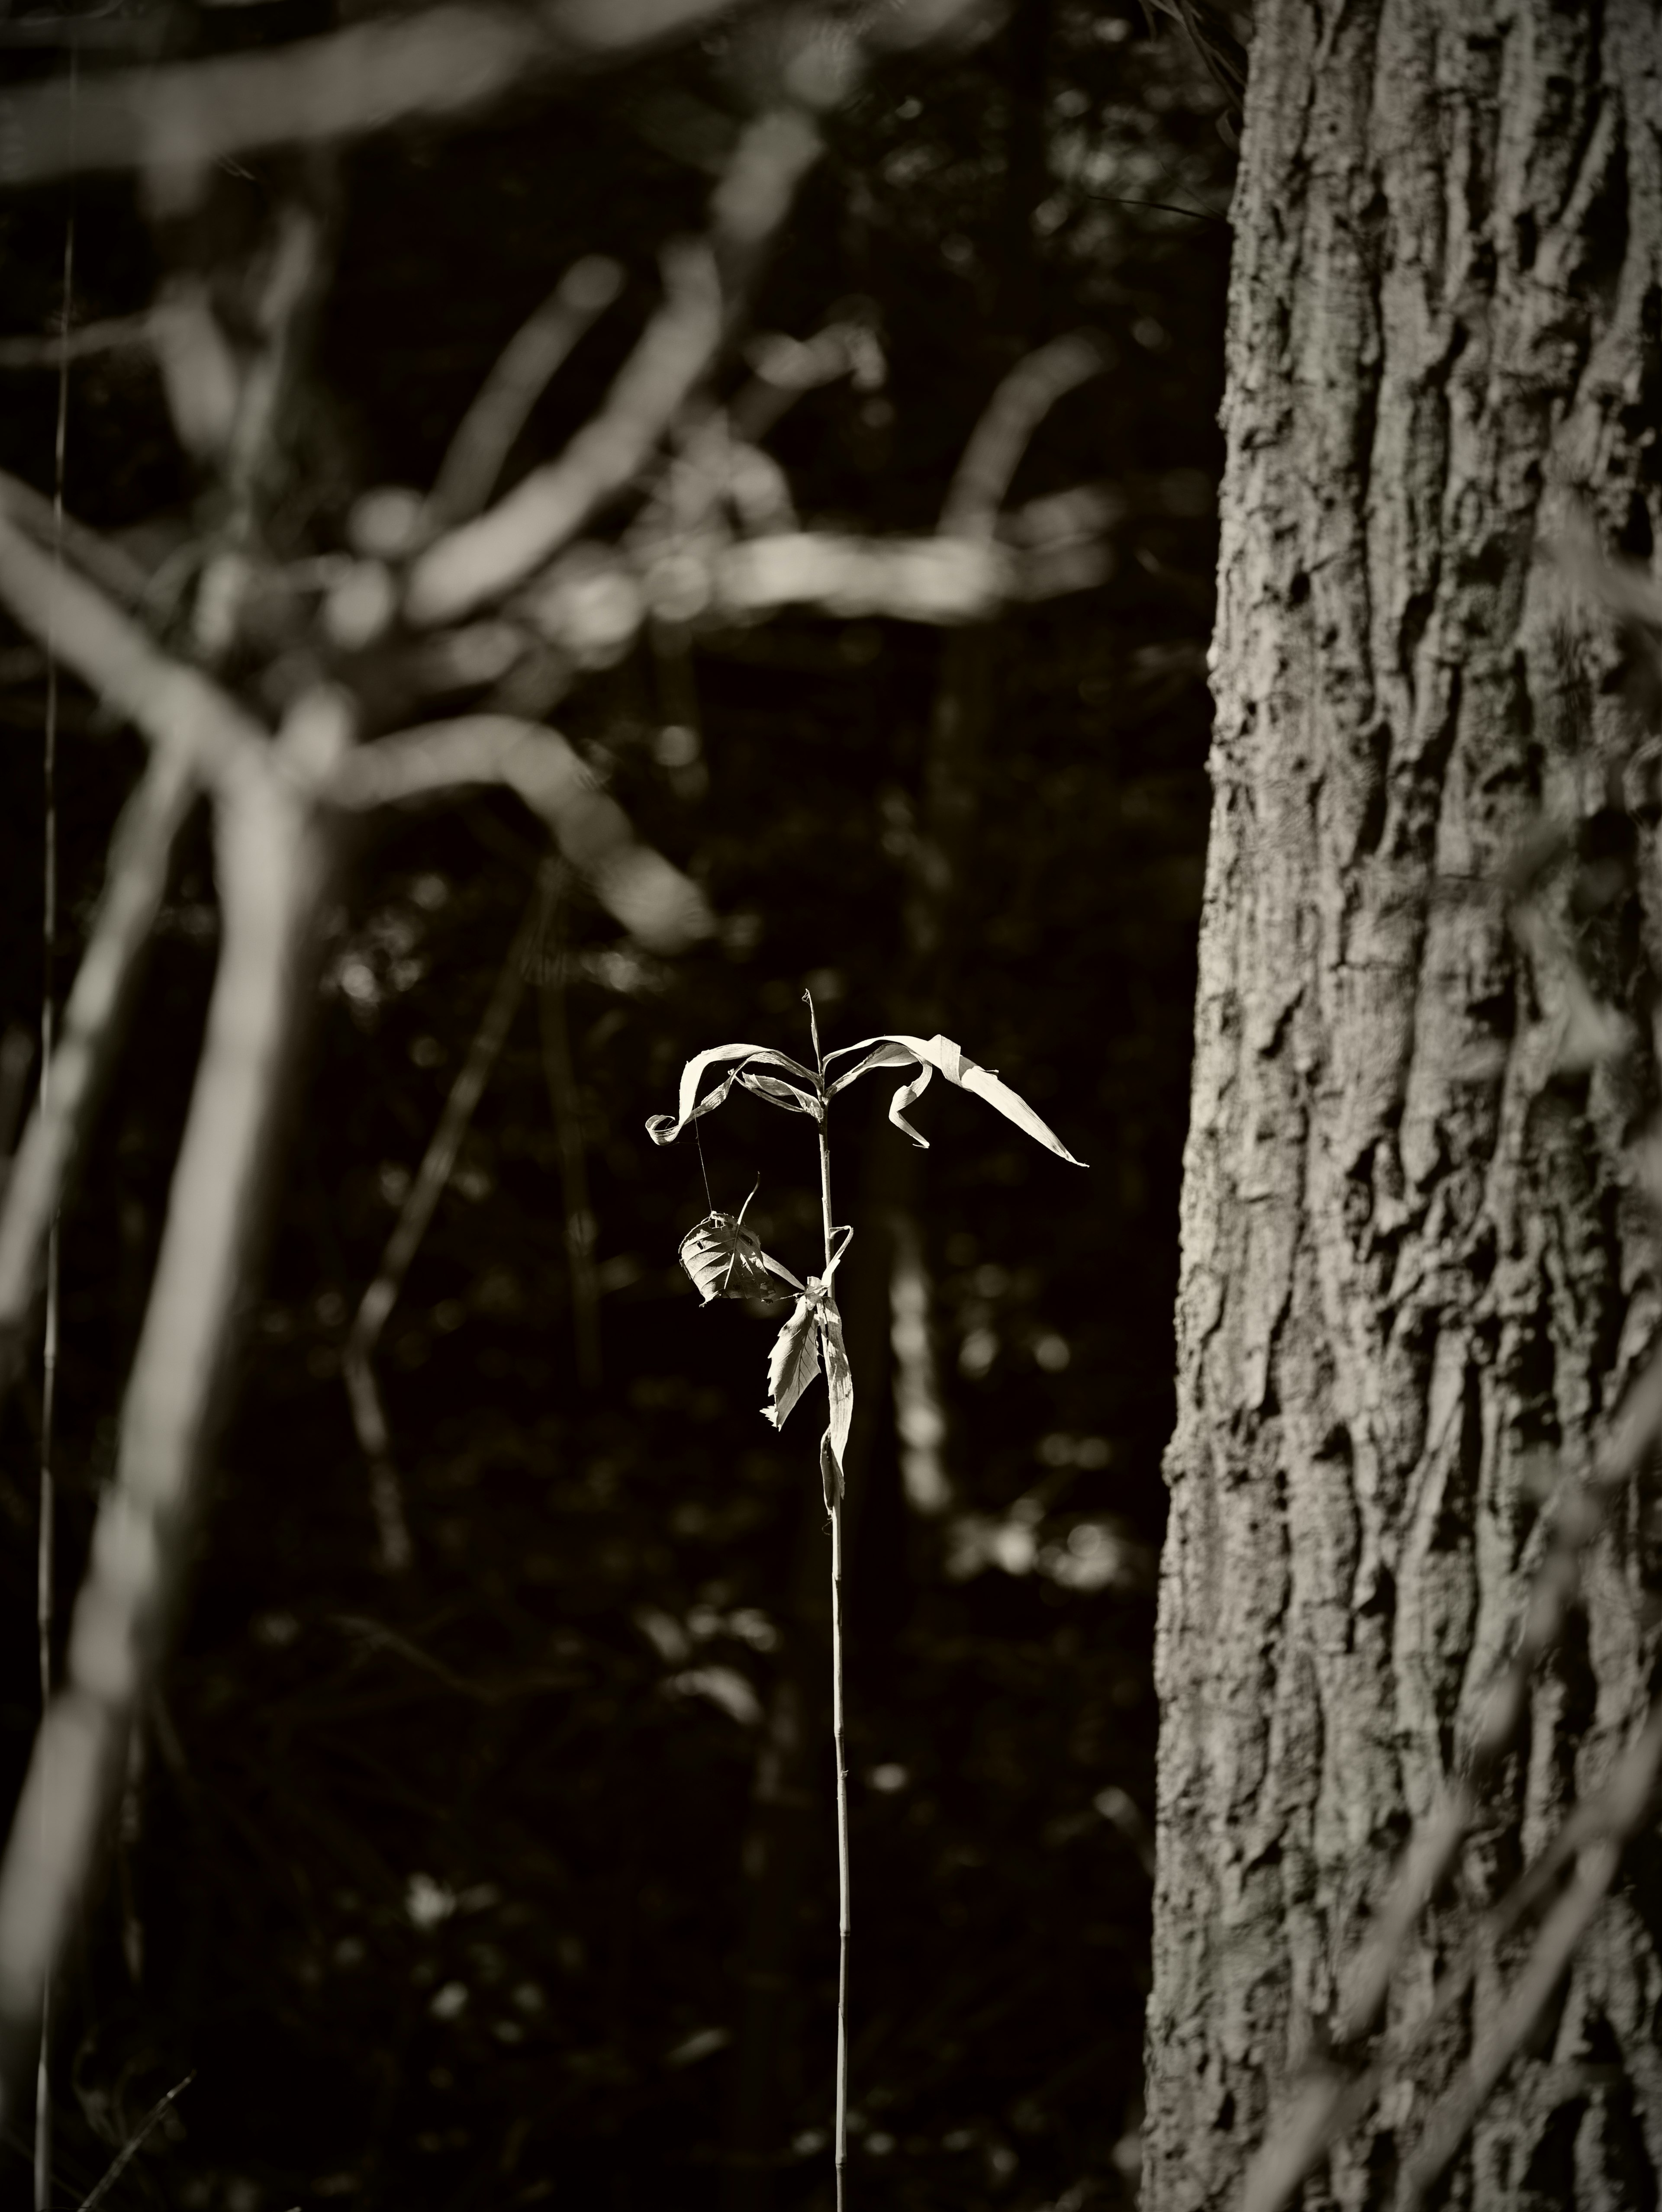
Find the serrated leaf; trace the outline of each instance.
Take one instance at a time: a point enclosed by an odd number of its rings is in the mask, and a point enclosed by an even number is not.
[[[689,1123],[721,1106],[746,1066],[755,1062],[778,1067],[798,1079],[812,1096],[819,1094],[819,1079],[809,1071],[782,1052],[740,1042],[707,1049],[686,1063],[679,1080],[677,1114],[649,1116],[645,1127],[653,1143],[662,1146],[673,1141]],[[740,1062],[702,1100],[698,1098],[698,1086],[705,1073],[715,1066],[735,1060]]]
[[[771,1348],[768,1369],[769,1401],[762,1412],[776,1430],[781,1429],[793,1407],[820,1370],[814,1301],[806,1293],[800,1297]]]
[[[854,1066],[827,1085],[826,1097],[832,1097],[872,1067],[916,1064],[920,1073],[893,1096],[889,1109],[889,1120],[921,1147],[928,1149],[928,1141],[905,1120],[906,1111],[927,1088],[934,1072],[942,1073],[949,1081],[979,1096],[1056,1156],[1071,1164],[1083,1166],[1020,1095],[995,1073],[969,1059],[955,1042],[940,1034],[929,1039],[899,1034],[869,1038],[826,1055],[826,1065],[851,1054],[864,1054]]]

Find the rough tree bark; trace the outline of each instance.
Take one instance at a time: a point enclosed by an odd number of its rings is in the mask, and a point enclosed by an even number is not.
[[[1211,832],[1182,1225],[1178,1395],[1157,1659],[1164,1712],[1145,2199],[1148,2212],[1197,2212],[1230,2199],[1276,2093],[1333,2014],[1336,1978],[1413,1822],[1428,1808],[1508,1638],[1539,1543],[1542,1463],[1580,1469],[1661,1319],[1651,1213],[1628,1164],[1654,1098],[1632,1061],[1567,1065],[1565,970],[1519,952],[1499,882],[1532,823],[1601,811],[1633,730],[1607,684],[1613,651],[1539,543],[1579,503],[1609,546],[1648,558],[1658,515],[1659,331],[1662,325],[1662,27],[1649,0],[1259,0],[1243,146],[1229,328]],[[1662,2170],[1662,1882],[1638,1869],[1582,1948],[1562,2004],[1483,2117],[1446,2200],[1484,2212],[1655,2206]],[[1439,1961],[1609,1758],[1646,1703],[1656,1647],[1645,1522],[1632,1501],[1587,1563],[1585,1624],[1535,1691],[1526,1733],[1391,1999],[1397,2022],[1422,2012]],[[1494,1958],[1425,2076],[1398,2084],[1306,2195],[1306,2204],[1385,2205],[1433,2087],[1501,2000]],[[1562,938],[1635,1009],[1656,910],[1562,869],[1549,896]]]

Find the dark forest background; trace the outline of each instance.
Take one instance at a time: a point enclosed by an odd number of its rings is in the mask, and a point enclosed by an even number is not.
[[[1207,641],[1232,158],[1224,98],[1176,27],[1126,5],[1030,0],[971,50],[892,58],[829,125],[831,158],[811,179],[759,289],[754,331],[807,337],[829,319],[869,332],[862,373],[806,392],[768,439],[806,521],[868,532],[934,526],[955,467],[1000,379],[1030,349],[1076,329],[1099,333],[1105,373],[1071,392],[1034,435],[1013,496],[1105,485],[1114,519],[1109,574],[978,632],[804,613],[596,672],[557,716],[644,834],[703,887],[718,933],[673,961],[638,948],[570,886],[546,897],[542,844],[508,799],[482,798],[377,827],[361,841],[332,927],[267,1279],[175,1649],[147,1717],[94,1912],[58,1994],[57,2202],[77,2205],[165,2089],[196,2077],[125,2171],[111,2203],[285,2212],[286,2207],[807,2206],[827,2202],[836,1963],[825,1527],[809,1415],[776,1438],[758,1417],[770,1339],[763,1309],[701,1308],[676,1263],[677,1241],[712,1201],[751,1218],[799,1273],[815,1264],[819,1194],[806,1124],[737,1096],[692,1146],[648,1143],[691,1053],[738,1038],[802,1053],[811,986],[828,1048],[891,1029],[949,1035],[999,1069],[1092,1169],[1069,1170],[939,1084],[917,1110],[933,1148],[914,1154],[884,1118],[887,1086],[862,1085],[833,1120],[836,1216],[856,1227],[842,1282],[858,1389],[852,1451],[848,1652],[854,1865],[854,2201],[868,2207],[1107,2208],[1133,2201],[1147,1947],[1155,1709],[1151,1627],[1206,803]],[[288,521],[293,558],[338,544],[342,514],[365,488],[430,482],[449,434],[499,349],[579,255],[615,255],[631,287],[567,365],[516,449],[513,471],[557,450],[634,337],[665,239],[694,228],[745,109],[740,45],[721,32],[565,95],[441,132],[404,131],[351,150],[339,173],[336,270],[318,332]],[[100,1486],[162,1215],[217,935],[206,827],[180,875],[92,1157],[63,1227],[59,1615],[68,1610]],[[372,1500],[340,1376],[342,1341],[528,908],[529,988],[378,1354],[416,1562],[406,1574],[380,1565]],[[94,353],[70,373],[65,492],[79,519],[124,538],[159,574],[204,525],[143,349]],[[75,321],[142,310],[160,251],[129,180],[87,179],[0,201],[0,317],[7,337],[55,326],[68,210],[76,215]],[[0,1019],[34,1034],[41,988],[41,670],[16,633],[0,630]],[[15,1791],[38,1707],[33,1656],[37,1395],[17,1393],[0,1421],[0,1790]],[[61,996],[139,742],[67,686],[63,696]],[[174,4],[146,33],[174,54],[327,27],[315,9]],[[56,380],[47,367],[0,374],[0,467],[50,490]],[[926,1320],[944,1421],[932,1473],[926,1407],[899,1435],[891,1340],[898,1267]],[[63,67],[57,45],[0,49],[0,67]],[[256,220],[262,165],[217,188]],[[5,2201],[25,2201],[27,2144],[5,2147]],[[903,1342],[904,1388],[927,1385],[930,1361]]]

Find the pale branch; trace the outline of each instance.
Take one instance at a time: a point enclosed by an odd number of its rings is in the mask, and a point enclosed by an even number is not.
[[[356,1431],[370,1473],[371,1496],[380,1544],[380,1565],[389,1571],[405,1571],[413,1561],[413,1551],[385,1412],[372,1362],[375,1347],[454,1167],[462,1139],[500,1052],[524,990],[527,965],[541,921],[543,901],[540,887],[533,895],[510,947],[468,1055],[454,1083],[384,1252],[379,1271],[361,1300],[343,1355],[343,1373]]]
[[[1087,334],[1072,334],[1056,339],[1020,362],[1002,381],[972,434],[948,492],[940,526],[944,533],[980,541],[991,540],[997,517],[1025,449],[1041,420],[1063,397],[1108,368],[1110,362],[1101,340]]]
[[[642,628],[654,620],[699,631],[744,628],[791,608],[818,611],[837,619],[880,618],[950,627],[983,622],[1008,606],[1095,587],[1111,572],[1111,550],[1100,538],[1026,550],[949,536],[864,538],[804,529],[732,540],[707,534],[630,556],[585,541],[537,581],[514,607],[541,636],[581,667],[611,665],[628,650]]]
[[[545,0],[537,7],[440,5],[411,16],[370,21],[259,55],[231,57],[82,78],[75,88],[64,77],[0,98],[0,183],[15,185],[101,170],[197,166],[283,145],[341,142],[408,125],[450,121],[479,112],[505,93],[617,67],[734,10],[740,0]]]
[[[230,696],[198,671],[169,658],[84,577],[57,563],[0,512],[0,602],[21,626],[156,745],[179,749],[211,781],[226,776],[265,748],[266,732]]]
[[[0,1870],[0,2129],[15,2127],[32,2064],[41,1988],[62,1952],[124,1771],[123,1753],[135,1711],[151,1677],[211,1441],[253,1266],[261,1206],[274,1167],[286,1070],[311,992],[308,954],[327,880],[328,848],[303,797],[269,768],[236,778],[219,793],[216,824],[223,933],[204,1048],[170,1194],[161,1248],[124,1407],[115,1478],[100,1499],[86,1577],[76,1601],[63,1683],[41,1723]]]
[[[819,131],[806,108],[788,105],[761,113],[746,126],[711,197],[707,235],[667,248],[662,256],[665,295],[599,410],[555,460],[533,471],[490,511],[447,533],[416,557],[406,587],[405,612],[412,623],[431,627],[455,618],[513,587],[567,545],[594,514],[634,482],[714,362],[737,320],[762,259],[788,216],[803,178],[824,148]],[[839,97],[853,77],[851,57],[814,88],[827,98]]]
[[[514,586],[569,542],[605,501],[617,495],[634,478],[715,353],[721,331],[721,291],[714,258],[703,243],[685,243],[664,252],[665,298],[600,409],[556,460],[533,471],[489,512],[444,535],[413,562],[406,592],[405,613],[417,626],[434,627],[450,622]]]
[[[89,322],[58,336],[40,338],[16,337],[0,340],[0,372],[59,368],[64,361],[77,362],[124,347],[149,344],[153,337],[152,316],[147,313]]]
[[[577,343],[621,291],[624,275],[619,264],[603,257],[588,255],[574,264],[551,294],[523,324],[502,351],[450,442],[426,510],[435,526],[449,526],[471,519],[484,507],[513,447],[538,399]]]
[[[494,784],[511,788],[545,822],[561,853],[589,884],[601,904],[653,951],[674,953],[709,933],[715,924],[697,885],[653,849],[639,842],[623,809],[603,791],[570,744],[556,732],[505,716],[478,714],[395,734],[348,755],[338,763],[320,795],[337,806],[356,811],[448,795],[465,787]]]
[[[151,575],[120,547],[66,514],[59,519],[53,499],[18,479],[0,471],[0,517],[9,518],[41,549],[53,549],[61,542],[63,551],[74,566],[118,602],[132,608],[142,605],[151,586]]]
[[[193,763],[178,746],[163,746],[152,754],[113,839],[107,879],[64,1011],[61,1038],[55,1047],[46,1111],[37,1102],[11,1169],[0,1211],[0,1389],[10,1381],[40,1280],[46,1236],[82,1150],[135,986],[138,967],[165,892],[172,855],[199,790]]]

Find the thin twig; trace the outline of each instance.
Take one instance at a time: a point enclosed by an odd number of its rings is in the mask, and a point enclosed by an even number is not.
[[[383,1405],[372,1364],[373,1353],[454,1165],[457,1152],[503,1043],[525,986],[527,965],[540,921],[540,892],[533,895],[503,964],[471,1050],[455,1081],[384,1252],[378,1273],[363,1295],[344,1349],[342,1370],[358,1439],[370,1469],[371,1498],[380,1536],[380,1564],[387,1571],[404,1572],[414,1556]]]
[[[446,528],[469,520],[482,509],[536,402],[574,347],[622,289],[624,273],[619,264],[604,257],[588,256],[574,264],[551,295],[521,327],[502,353],[450,442],[428,504],[433,522]]]
[[[196,2077],[194,2069],[158,2100],[127,2142],[123,2145],[108,2168],[79,2206],[78,2212],[94,2212],[164,2113]]]

